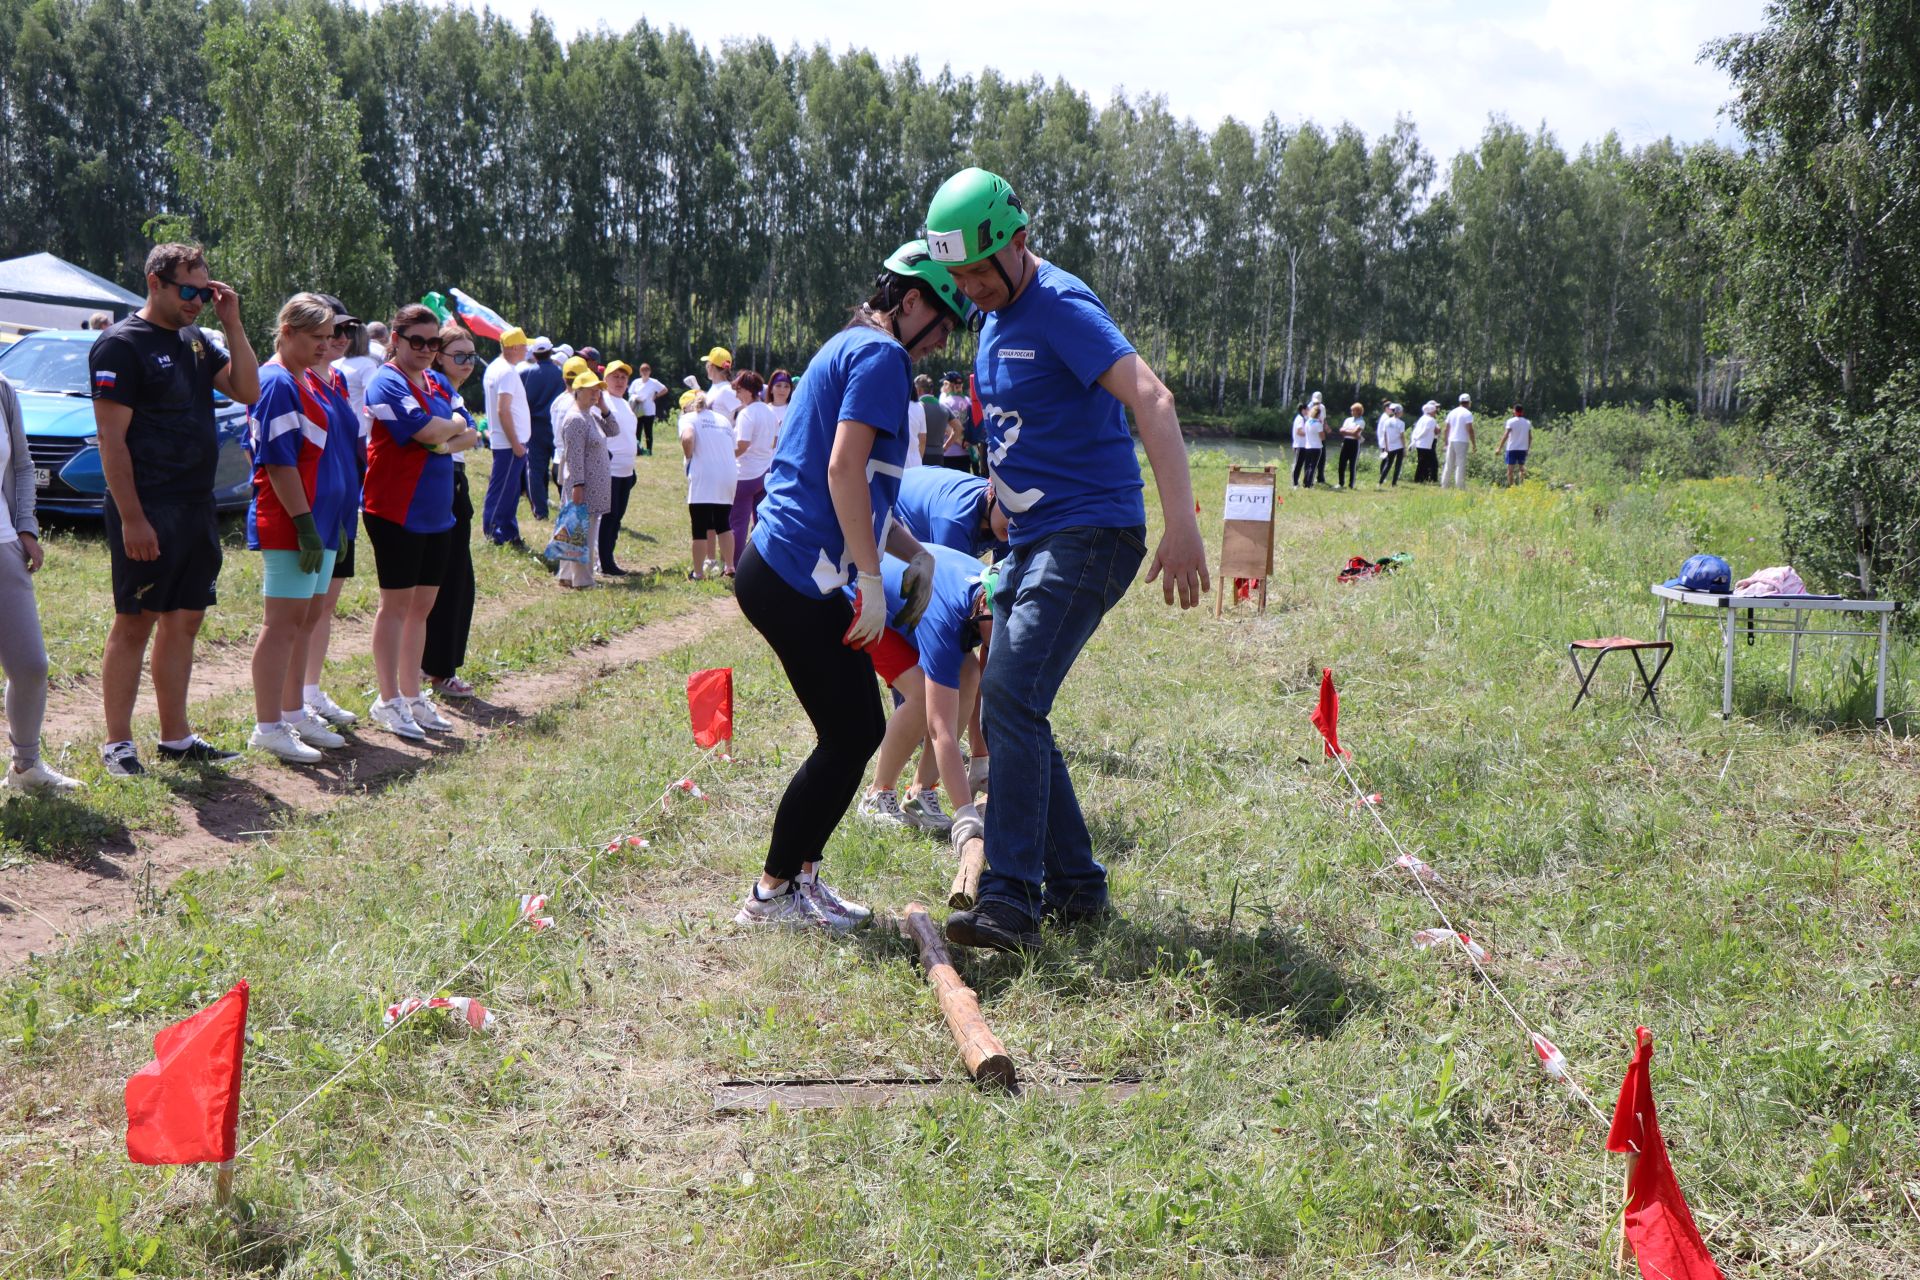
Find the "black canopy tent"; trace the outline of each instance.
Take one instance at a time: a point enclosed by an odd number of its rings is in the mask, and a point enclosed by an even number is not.
[[[118,320],[143,305],[144,299],[110,281],[50,253],[41,252],[0,262],[0,320],[24,326],[79,328],[92,313],[105,310]]]

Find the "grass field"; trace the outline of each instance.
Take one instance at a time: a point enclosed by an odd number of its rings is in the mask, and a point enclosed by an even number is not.
[[[1737,571],[1780,560],[1765,483],[1725,479],[1606,491],[1285,493],[1271,611],[1179,615],[1137,587],[1082,657],[1054,718],[1124,914],[1108,926],[1050,937],[1035,958],[959,958],[1027,1081],[1140,1080],[1132,1099],[984,1096],[968,1084],[905,942],[879,927],[853,940],[737,935],[727,922],[808,731],[776,667],[745,625],[574,699],[444,767],[272,837],[231,866],[186,877],[143,918],[34,963],[0,986],[0,1275],[566,1276],[1612,1276],[1621,1171],[1592,1115],[1537,1069],[1524,1038],[1459,959],[1410,946],[1434,914],[1403,879],[1376,873],[1393,853],[1319,754],[1306,719],[1322,664],[1336,670],[1354,771],[1392,825],[1447,877],[1447,909],[1493,952],[1492,971],[1608,1110],[1636,1021],[1655,1029],[1662,1120],[1706,1238],[1731,1276],[1877,1277],[1920,1273],[1920,935],[1913,912],[1919,671],[1910,645],[1896,651],[1890,731],[1858,723],[1867,669],[1854,651],[1809,648],[1797,706],[1784,702],[1785,649],[1742,654],[1736,719],[1721,722],[1713,637],[1681,630],[1660,721],[1635,711],[1617,669],[1572,716],[1568,639],[1653,628],[1647,588],[1697,547],[1733,548]],[[210,1209],[208,1171],[137,1169],[124,1160],[119,1090],[157,1031],[245,977],[254,990],[241,1142],[275,1129],[240,1162],[237,1222]],[[880,909],[943,899],[952,863],[943,846],[844,824],[827,853],[831,878]],[[716,1115],[716,1081],[859,1075],[943,1079],[922,1098],[883,1109]],[[684,674],[712,664],[737,668],[740,761],[695,773],[711,800],[658,797],[698,759],[685,726]],[[369,1052],[387,1002],[443,990],[480,997],[501,1014],[488,1036],[418,1017]],[[628,608],[616,590],[578,601],[526,594],[523,633],[632,620],[565,611]],[[1395,577],[1344,588],[1332,576],[1349,555],[1414,554]],[[632,524],[677,545],[678,488],[658,483]],[[554,892],[556,931],[509,932],[518,894]],[[1200,453],[1195,475],[1215,535],[1224,457]],[[561,886],[610,837],[648,838]]]

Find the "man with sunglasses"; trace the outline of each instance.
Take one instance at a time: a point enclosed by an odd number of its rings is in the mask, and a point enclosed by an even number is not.
[[[109,491],[105,511],[115,612],[101,667],[107,742],[101,752],[107,774],[124,778],[144,772],[132,739],[131,720],[148,643],[153,642],[152,674],[160,724],[160,754],[168,759],[218,764],[238,757],[199,738],[188,726],[187,703],[195,640],[207,608],[214,604],[222,554],[213,496],[219,449],[212,399],[215,391],[250,407],[260,395],[259,365],[243,327],[236,291],[211,278],[200,247],[168,242],[154,247],[146,261],[147,300],[139,311],[105,330],[89,351],[90,381],[102,464]],[[210,302],[225,334],[226,353],[213,343],[195,322]]]

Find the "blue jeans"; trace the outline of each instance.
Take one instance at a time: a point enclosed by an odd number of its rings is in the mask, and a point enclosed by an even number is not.
[[[492,464],[482,510],[482,529],[486,537],[496,544],[519,541],[521,537],[517,516],[527,459],[516,456],[510,447],[491,448]]]
[[[1106,613],[1122,598],[1146,556],[1145,529],[1068,528],[1014,549],[1005,561],[995,598],[993,639],[982,685],[982,712],[991,759],[985,841],[990,866],[982,876],[979,900],[1007,906],[1033,919],[1048,905],[1072,911],[1098,910],[1107,900],[1106,869],[1094,859],[1091,838],[1048,718],[1062,682]]]
[[[545,424],[537,423],[533,426],[525,460],[525,485],[531,511],[535,518],[544,520],[549,517],[548,488],[554,452],[553,443],[549,429]]]

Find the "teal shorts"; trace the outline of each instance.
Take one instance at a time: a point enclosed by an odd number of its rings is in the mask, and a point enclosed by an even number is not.
[[[261,552],[263,563],[263,597],[293,599],[310,599],[324,594],[331,586],[332,572],[337,552],[332,550],[325,551],[319,568],[313,574],[304,573],[299,569],[299,551],[266,549]]]

